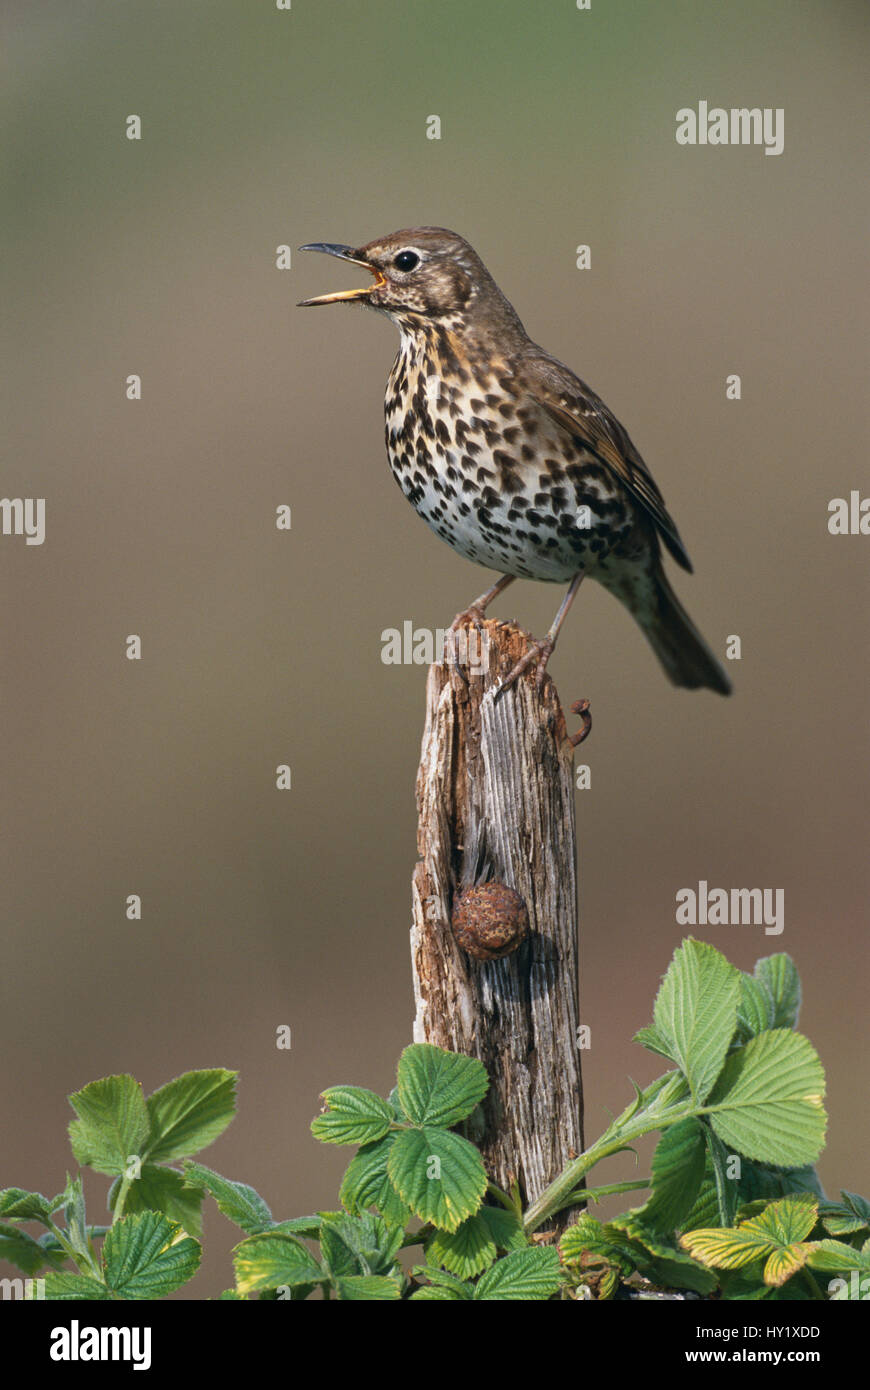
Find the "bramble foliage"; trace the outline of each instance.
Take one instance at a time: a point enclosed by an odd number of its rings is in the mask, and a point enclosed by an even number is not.
[[[187,1072],[146,1098],[133,1076],[112,1076],[92,1083],[69,1097],[77,1117],[68,1128],[77,1163],[111,1177],[109,1226],[88,1223],[80,1175],[53,1199],[16,1187],[0,1191],[0,1255],[27,1275],[26,1296],[51,1299],[148,1300],[168,1296],[194,1277],[200,1261],[201,1207],[207,1194],[245,1236],[234,1250],[235,1287],[221,1298],[381,1300],[500,1300],[601,1299],[663,1287],[732,1299],[870,1299],[870,1202],[847,1191],[837,1203],[824,1198],[813,1168],[825,1140],[824,1073],[811,1043],[796,1031],[801,995],[797,969],[783,953],[759,961],[751,976],[737,970],[715,948],[690,938],[678,948],[656,998],[652,1021],[635,1039],[674,1065],[636,1097],[600,1138],[524,1210],[517,1190],[507,1194],[488,1181],[479,1150],[458,1131],[487,1094],[487,1074],[479,1061],[426,1044],[410,1045],[400,1057],[396,1086],[387,1098],[349,1084],[329,1088],[311,1131],[321,1142],[355,1147],[339,1192],[340,1209],[280,1221],[251,1186],[227,1179],[194,1159],[234,1118],[236,1073],[221,1069]],[[661,1132],[647,1180],[585,1187],[589,1170],[649,1132]],[[644,1203],[605,1223],[582,1211],[556,1244],[535,1232],[561,1212],[639,1187],[648,1190]],[[417,1263],[399,1256],[417,1246]]]

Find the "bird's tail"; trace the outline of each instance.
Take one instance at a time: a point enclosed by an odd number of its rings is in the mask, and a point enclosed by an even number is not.
[[[692,689],[709,688],[723,695],[731,694],[731,684],[722,667],[712,653],[673,592],[663,571],[659,570],[654,578],[650,602],[635,610],[635,616],[673,685]]]

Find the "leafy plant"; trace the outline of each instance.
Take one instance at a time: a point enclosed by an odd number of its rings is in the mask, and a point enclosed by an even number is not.
[[[752,976],[738,971],[715,948],[690,938],[678,948],[656,998],[652,1022],[635,1039],[674,1065],[636,1096],[600,1137],[524,1210],[517,1190],[506,1193],[489,1181],[478,1149],[458,1131],[485,1096],[489,1082],[480,1062],[423,1043],[402,1052],[395,1087],[388,1097],[349,1084],[329,1088],[311,1131],[320,1142],[356,1147],[339,1190],[340,1209],[277,1221],[259,1193],[196,1162],[193,1156],[219,1136],[234,1114],[235,1073],[219,1070],[186,1073],[146,1099],[134,1077],[117,1075],[93,1083],[69,1098],[78,1118],[69,1126],[73,1153],[80,1164],[111,1176],[109,1227],[88,1224],[80,1176],[53,1199],[15,1187],[0,1192],[0,1254],[30,1277],[42,1273],[41,1297],[144,1300],[167,1296],[193,1277],[200,1261],[201,1205],[207,1193],[245,1235],[234,1251],[235,1285],[222,1298],[378,1300],[470,1301],[611,1298],[628,1289],[671,1288],[730,1299],[870,1298],[870,1202],[848,1191],[838,1203],[824,1198],[813,1167],[825,1139],[824,1073],[811,1043],[796,1031],[802,991],[794,964],[782,953],[759,961]],[[648,1179],[586,1187],[590,1169],[652,1132],[660,1133]],[[605,1223],[578,1209],[611,1194],[645,1188],[646,1201]],[[559,1241],[540,1229],[570,1209],[573,1214]],[[29,1223],[46,1228],[38,1238],[21,1229]]]

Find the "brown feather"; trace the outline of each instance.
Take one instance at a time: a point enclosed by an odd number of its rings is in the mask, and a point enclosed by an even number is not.
[[[676,561],[687,571],[692,572],[692,566],[676,525],[666,509],[663,497],[647,467],[625,430],[601,399],[567,367],[538,347],[522,354],[518,373],[528,393],[557,425],[563,429],[575,440],[594,453],[652,518],[665,545]]]

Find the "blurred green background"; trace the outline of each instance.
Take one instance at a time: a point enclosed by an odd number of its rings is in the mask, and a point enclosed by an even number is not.
[[[675,924],[675,892],[688,885],[785,888],[786,932],[769,938],[756,926],[697,929],[743,968],[780,948],[794,955],[806,985],[802,1024],[828,1068],[829,1142],[819,1168],[827,1187],[866,1188],[870,1114],[867,1043],[867,538],[828,535],[827,501],[870,486],[866,444],[866,181],[860,157],[866,98],[866,8],[846,0],[625,0],[579,12],[572,1],[462,0],[260,3],[6,0],[4,495],[47,498],[45,545],[2,537],[3,919],[0,1182],[57,1191],[69,1166],[66,1093],[103,1074],[131,1070],[149,1091],[189,1067],[240,1068],[240,1115],[204,1161],[258,1188],[281,1217],[333,1206],[347,1153],[318,1146],[307,1131],[323,1087],[344,1080],[387,1090],[413,1018],[408,939],[425,669],[381,664],[383,628],[444,625],[489,581],[424,527],[391,480],[383,450],[382,395],[397,341],[386,320],[348,308],[297,312],[297,299],[354,283],[335,262],[294,254],[302,241],[362,242],[401,227],[431,223],[455,228],[476,247],[534,336],[594,386],[628,428],[660,484],[696,565],[675,587],[715,649],[741,635],[733,700],[672,690],[630,619],[604,591],[584,588],[550,668],[565,702],[592,700],[591,791],[578,792],[582,1014],[594,1041],[584,1060],[588,1138],[659,1068],[632,1041],[683,930]],[[674,112],[698,103],[785,108],[785,150],[678,147]],[[230,1284],[231,1227],[209,1206],[203,1271],[184,1296],[206,1298]],[[555,587],[519,583],[494,610],[543,632],[561,596]],[[725,375],[742,375],[743,400],[725,401]],[[274,769],[291,764],[293,791],[275,791]],[[609,1166],[605,1182],[636,1171],[626,1154]],[[143,637],[143,661],[125,660],[127,634]],[[142,374],[143,400],[124,399],[128,374]],[[142,922],[124,918],[129,893],[143,896]],[[292,532],[274,529],[279,504],[292,506]],[[291,271],[274,268],[281,243],[295,247]],[[142,141],[124,138],[128,114],[142,116]],[[577,244],[592,246],[592,270],[575,269]],[[275,1050],[278,1025],[292,1027],[292,1052]],[[107,1183],[88,1177],[94,1220]],[[441,142],[426,139],[427,115],[441,115]]]

